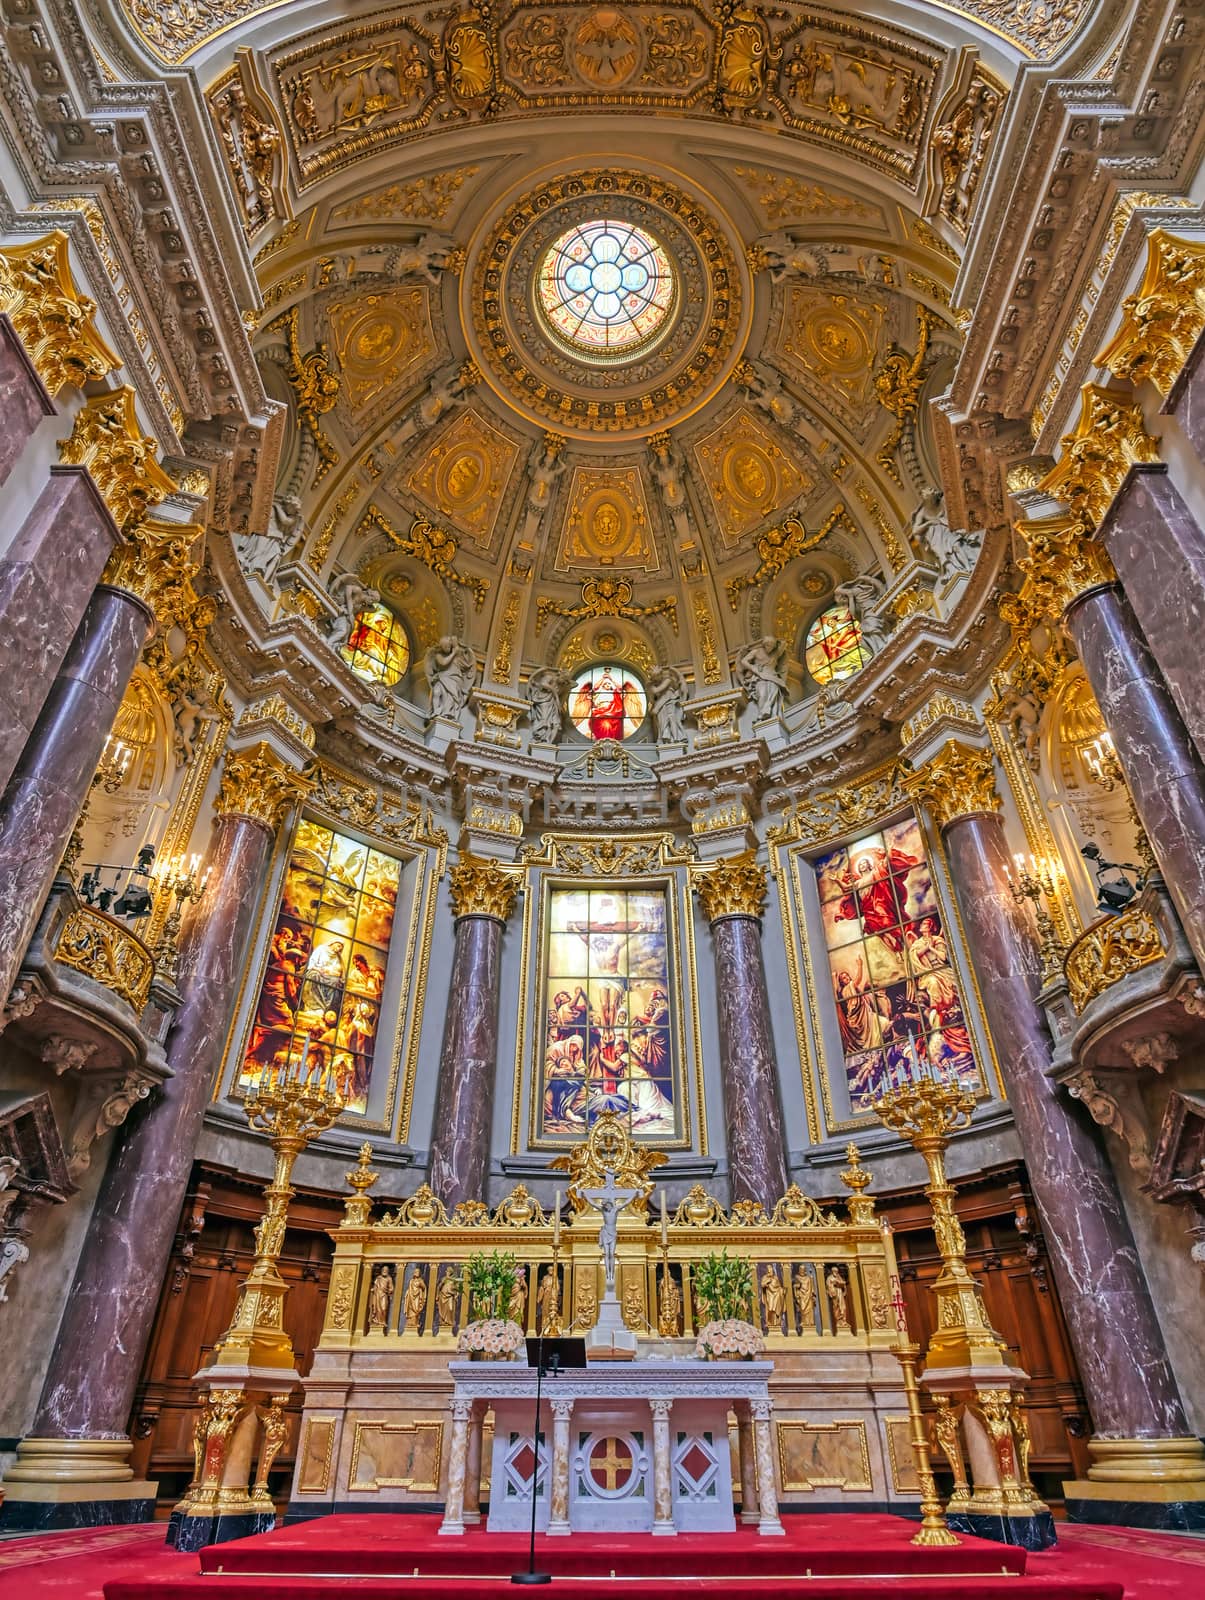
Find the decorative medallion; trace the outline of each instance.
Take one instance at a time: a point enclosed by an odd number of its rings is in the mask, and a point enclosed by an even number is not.
[[[781,449],[770,432],[743,407],[693,447],[704,483],[711,499],[724,543],[731,550],[743,537],[815,490],[817,481]]]
[[[533,421],[578,438],[645,434],[696,409],[724,383],[739,355],[748,298],[744,264],[718,223],[695,199],[674,185],[636,172],[593,170],[548,181],[513,203],[472,251],[472,268],[461,277],[462,319],[471,354],[498,395]]]
[[[875,399],[871,373],[878,367],[883,337],[884,308],[862,297],[829,292],[808,286],[796,286],[790,291],[778,347],[783,357],[808,383],[808,387],[836,410],[841,418],[859,430],[874,416]]]
[[[573,473],[567,510],[556,559],[557,571],[567,571],[577,567],[610,567],[642,570],[654,574],[660,565],[651,532],[641,473],[638,468],[598,469],[579,467]]]
[[[421,286],[360,295],[330,304],[327,314],[344,381],[344,392],[353,414],[360,415],[383,396],[395,390],[408,370],[429,358],[435,350],[427,290]]]
[[[497,515],[518,455],[517,447],[488,423],[471,407],[456,417],[431,446],[407,478],[407,487],[456,529],[488,550]]]

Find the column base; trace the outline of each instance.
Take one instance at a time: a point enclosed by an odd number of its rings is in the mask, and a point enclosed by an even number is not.
[[[144,1523],[154,1520],[158,1483],[131,1479],[121,1483],[27,1483],[5,1484],[5,1498],[0,1510],[0,1532],[34,1532]]]
[[[947,1525],[955,1533],[970,1535],[1031,1550],[1042,1550],[1054,1546],[1057,1541],[1052,1513],[1048,1510],[1034,1515],[1021,1515],[1006,1513],[947,1512]]]
[[[181,1552],[192,1552],[211,1545],[272,1531],[276,1525],[275,1510],[237,1513],[226,1513],[194,1515],[176,1510],[170,1518],[165,1543]]]

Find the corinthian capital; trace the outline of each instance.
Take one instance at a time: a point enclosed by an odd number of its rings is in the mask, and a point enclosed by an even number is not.
[[[520,873],[487,858],[478,858],[465,852],[449,874],[450,896],[454,917],[476,916],[489,917],[505,922],[513,908],[520,885]]]
[[[737,916],[761,918],[767,894],[767,877],[765,868],[756,862],[753,851],[749,851],[739,856],[718,862],[706,871],[693,875],[693,881],[708,921],[713,922],[721,918]]]
[[[1074,432],[1063,437],[1061,458],[1037,487],[1065,504],[1086,530],[1094,530],[1104,516],[1131,466],[1159,461],[1158,444],[1146,431],[1142,410],[1127,393],[1088,383],[1081,390],[1081,414]]]
[[[962,817],[999,811],[1002,802],[996,790],[991,750],[971,746],[958,739],[949,739],[938,752],[914,772],[903,777],[904,787],[912,798],[926,808],[940,828]]]
[[[8,315],[30,361],[52,397],[67,387],[82,388],[87,382],[101,380],[120,365],[120,360],[101,337],[94,324],[95,303],[77,292],[70,270],[67,234],[57,229],[42,238],[23,245],[13,245],[0,250],[0,311]]]
[[[188,630],[189,623],[196,623],[199,612],[212,608],[212,602],[200,603],[191,583],[199,568],[191,555],[202,531],[198,524],[169,522],[152,516],[128,526],[125,536],[114,549],[102,575],[102,582],[136,596],[152,611],[162,628],[178,622]]]
[[[1034,615],[1046,615],[1057,622],[1076,598],[1092,590],[1116,582],[1116,572],[1104,547],[1078,517],[1071,515],[1056,515],[1022,522],[1018,526],[1027,543],[1027,552],[1018,563],[1025,577],[1020,597]]]
[[[311,786],[303,775],[282,759],[270,745],[262,741],[255,746],[226,752],[222,781],[215,806],[217,816],[240,816],[259,823],[273,833],[284,813],[304,797]]]
[[[124,530],[141,521],[150,509],[175,491],[176,485],[156,460],[157,445],[153,439],[142,434],[135,408],[135,391],[127,385],[89,399],[77,414],[70,437],[59,442],[60,458],[67,464],[84,466],[88,470],[118,527]]]

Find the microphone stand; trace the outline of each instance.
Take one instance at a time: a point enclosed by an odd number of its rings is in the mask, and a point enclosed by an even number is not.
[[[533,1461],[529,1542],[529,1565],[527,1571],[513,1574],[510,1581],[515,1584],[545,1584],[551,1582],[551,1574],[535,1570],[535,1547],[539,1478],[539,1438],[542,1379],[544,1368],[544,1342],[543,1323],[542,1318],[537,1347],[537,1383],[535,1403],[535,1419],[533,1431]]]

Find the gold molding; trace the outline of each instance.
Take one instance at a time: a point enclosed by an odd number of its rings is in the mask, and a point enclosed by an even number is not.
[[[768,891],[768,881],[765,867],[757,862],[753,850],[739,856],[719,861],[706,869],[694,869],[691,873],[691,883],[701,903],[707,920],[712,923],[720,919],[739,916],[760,919],[763,913]]]
[[[1161,959],[1166,951],[1158,924],[1148,911],[1139,906],[1131,906],[1117,915],[1101,919],[1084,931],[1065,953],[1063,963],[1072,1006],[1078,1014],[1093,1000],[1123,978]]]
[[[936,754],[915,771],[902,777],[904,789],[914,801],[925,806],[940,829],[959,819],[975,815],[999,813],[1003,805],[996,787],[992,753],[990,749],[971,746],[958,739],[949,739]]]
[[[1036,616],[1046,615],[1057,622],[1078,597],[1116,582],[1116,572],[1104,546],[1094,538],[1082,520],[1074,514],[1058,514],[1051,516],[1027,520],[1017,525],[1027,544],[1027,552],[1017,561],[1024,578],[1020,599]]]
[[[1106,367],[1119,379],[1137,385],[1148,379],[1164,398],[1168,396],[1205,327],[1205,243],[1182,239],[1159,227],[1147,236],[1147,263],[1139,288],[1123,302],[1123,319],[1118,331],[1096,357],[1096,365]]]
[[[339,1420],[334,1417],[308,1417],[306,1421],[306,1431],[304,1441],[298,1453],[300,1462],[297,1487],[298,1494],[324,1494],[329,1486],[335,1436]],[[321,1474],[318,1482],[310,1481],[308,1477],[309,1468],[315,1462],[312,1452],[316,1436],[321,1429],[326,1429],[326,1441],[320,1457]]]
[[[99,381],[122,365],[94,325],[95,303],[77,292],[71,275],[68,236],[57,228],[34,242],[0,248],[0,312],[7,314],[31,362],[51,397],[67,387],[81,389],[90,381]]]
[[[796,515],[789,516],[780,524],[770,528],[758,538],[756,548],[760,563],[754,572],[727,581],[726,588],[730,606],[734,611],[738,609],[740,593],[767,582],[798,557],[820,545],[841,521],[852,527],[844,503],[839,502],[829,514],[817,532],[809,535],[801,518]]]
[[[438,1492],[442,1454],[443,1420],[439,1419],[428,1421],[413,1420],[405,1423],[393,1423],[382,1420],[356,1419],[354,1426],[353,1439],[348,1476],[348,1491],[360,1493],[378,1492],[383,1488],[401,1488],[415,1494],[432,1494]],[[375,1473],[371,1482],[361,1481],[357,1474],[365,1435],[371,1432],[387,1435],[413,1435],[413,1455],[417,1454],[424,1435],[433,1443],[430,1479],[417,1481],[413,1476],[399,1477],[383,1477]]]
[[[126,531],[143,518],[152,507],[174,492],[177,486],[158,463],[156,440],[143,434],[137,418],[134,388],[126,385],[87,400],[76,416],[69,438],[59,441],[60,459],[67,464],[86,467],[119,528]]]
[[[101,582],[138,598],[154,615],[161,629],[177,623],[193,638],[204,632],[216,611],[212,599],[199,600],[191,583],[200,568],[192,554],[203,531],[198,524],[170,522],[152,515],[135,520],[126,530],[127,536],[115,546],[104,569]]]
[[[449,872],[449,896],[455,919],[472,916],[493,918],[505,923],[514,907],[522,882],[522,872],[518,869],[505,867],[490,859],[477,857],[462,851],[458,862]]]
[[[1075,430],[1061,438],[1062,456],[1038,486],[1040,491],[1062,501],[1086,530],[1095,529],[1107,511],[1131,466],[1159,461],[1158,442],[1146,432],[1142,409],[1129,394],[1094,384],[1085,384],[1081,390],[1081,412]]]
[[[223,775],[214,809],[217,816],[240,816],[260,824],[273,834],[284,813],[303,799],[311,787],[310,781],[284,761],[265,741],[245,749],[226,751]]]
[[[667,615],[674,632],[678,633],[677,600],[671,595],[644,606],[633,605],[633,585],[628,578],[599,576],[586,579],[581,585],[581,604],[574,606],[545,595],[538,597],[535,632],[539,635],[550,615],[577,621],[606,617],[636,620],[659,615]]]
[[[142,941],[116,920],[86,905],[78,905],[69,913],[55,940],[51,952],[56,963],[73,968],[110,990],[140,1014],[146,1003],[155,971],[154,959]]]
[[[453,535],[420,516],[415,517],[407,534],[402,535],[374,504],[370,504],[364,513],[358,531],[363,531],[369,524],[375,524],[397,550],[421,562],[438,578],[469,590],[474,600],[474,609],[481,610],[490,585],[488,580],[474,575],[465,576],[456,571],[453,564],[459,550],[459,543]]]

